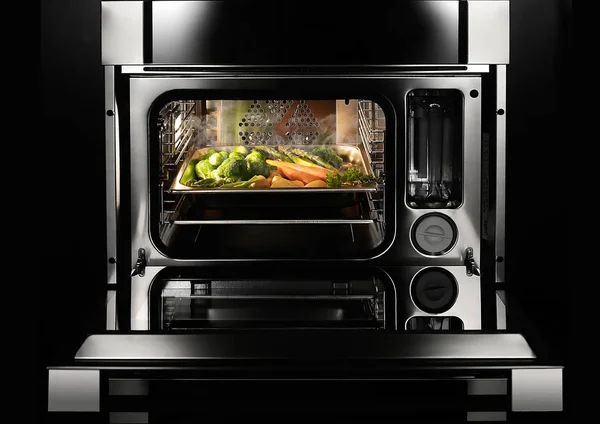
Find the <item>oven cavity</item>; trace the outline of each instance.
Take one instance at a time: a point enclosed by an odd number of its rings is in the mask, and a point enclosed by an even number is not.
[[[151,143],[158,143],[160,151],[157,191],[153,191],[153,237],[160,250],[168,257],[190,259],[250,258],[367,258],[383,244],[386,234],[384,153],[386,121],[383,109],[375,101],[360,99],[330,99],[326,100],[292,99],[206,100],[190,97],[186,100],[169,101],[158,111],[156,122],[150,122]]]

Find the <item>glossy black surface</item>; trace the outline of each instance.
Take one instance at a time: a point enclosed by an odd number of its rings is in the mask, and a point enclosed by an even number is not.
[[[535,359],[535,355],[524,338],[518,334],[488,334],[472,333],[450,334],[410,334],[356,331],[331,331],[240,332],[189,334],[150,334],[144,333],[122,334],[99,334],[88,337],[75,356],[76,362],[97,361],[103,362],[118,361],[158,361],[282,359],[293,360],[333,360],[375,360],[379,359],[406,360],[480,360]]]
[[[182,2],[152,1],[152,58],[145,58],[146,63],[207,65],[214,64],[263,65],[346,64],[350,65],[387,64],[459,64],[459,0],[384,2],[377,5],[336,3],[333,7],[316,1],[294,2],[266,2],[252,1],[224,2],[214,1]]]

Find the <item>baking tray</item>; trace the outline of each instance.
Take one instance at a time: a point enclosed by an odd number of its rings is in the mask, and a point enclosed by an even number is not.
[[[372,192],[377,190],[377,183],[370,183],[358,186],[331,188],[304,188],[302,187],[294,188],[200,188],[190,187],[180,183],[182,177],[189,162],[208,152],[212,148],[219,151],[226,150],[224,151],[232,152],[235,146],[209,146],[192,151],[184,161],[168,191],[171,193],[190,194],[253,193],[287,193],[292,195],[297,194],[320,193],[345,193]],[[325,146],[332,148],[338,155],[347,157],[349,163],[356,167],[368,175],[373,176],[373,172],[367,159],[367,154],[362,145],[335,145],[331,144]],[[312,150],[320,145],[300,146],[302,145],[291,145],[287,147],[299,148],[305,150]],[[252,150],[253,146],[247,146],[249,150]]]

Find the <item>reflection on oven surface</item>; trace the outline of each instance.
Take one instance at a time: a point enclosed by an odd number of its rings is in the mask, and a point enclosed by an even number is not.
[[[321,280],[237,280],[233,281],[217,280],[206,281],[198,280],[170,280],[166,282],[161,294],[161,330],[184,330],[222,328],[249,329],[256,328],[264,329],[275,328],[303,329],[325,328],[372,329],[385,328],[385,288],[380,280],[373,278],[363,280],[343,281]]]

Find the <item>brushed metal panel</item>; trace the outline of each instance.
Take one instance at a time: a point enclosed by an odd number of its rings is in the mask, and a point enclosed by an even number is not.
[[[100,412],[100,370],[62,370],[50,369],[48,377],[48,411],[53,412]]]
[[[468,1],[468,64],[508,64],[510,53],[510,14],[509,1],[489,0],[491,1]]]
[[[106,248],[107,284],[116,284],[116,267],[117,247],[117,228],[119,205],[119,186],[120,182],[119,175],[120,166],[119,159],[118,113],[115,98],[115,70],[114,66],[105,66],[105,156],[106,178],[106,227],[107,231]],[[108,112],[112,110],[112,114]],[[110,258],[114,259],[112,262]]]
[[[102,65],[106,65],[143,64],[143,1],[103,1],[101,4],[101,20],[102,24],[101,37]]]
[[[496,198],[494,199],[495,217],[495,258],[504,258],[495,262],[496,271],[495,282],[505,282],[505,252],[506,206],[506,161],[507,127],[506,114],[496,114]],[[507,100],[507,66],[501,64],[497,69],[496,96],[497,101],[496,110],[506,110]]]
[[[562,368],[547,368],[545,369],[516,369],[512,370],[512,410],[516,412],[554,412],[563,410],[563,372]]]

